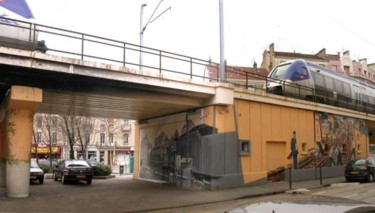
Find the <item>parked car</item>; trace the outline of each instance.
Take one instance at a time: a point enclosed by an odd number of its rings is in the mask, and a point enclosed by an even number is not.
[[[44,182],[44,174],[43,170],[39,167],[36,159],[34,158],[32,158],[30,162],[30,181],[38,180],[40,184],[43,184]]]
[[[346,165],[345,170],[345,177],[348,182],[357,180],[358,181],[363,181],[372,182],[374,181],[375,173],[375,158],[371,157],[367,158],[360,158],[352,160]]]
[[[99,164],[100,166],[99,162],[94,159],[89,159],[85,161],[93,168],[98,166]]]
[[[63,160],[56,165],[53,172],[53,176],[55,181],[61,179],[62,183],[66,185],[67,181],[73,181],[84,180],[88,183],[86,184],[91,184],[93,176],[93,170],[85,160]]]

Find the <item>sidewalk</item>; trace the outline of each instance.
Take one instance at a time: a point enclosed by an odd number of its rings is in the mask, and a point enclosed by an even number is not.
[[[289,191],[289,182],[284,181],[265,184],[259,186],[243,187],[205,191],[181,189],[173,185],[156,183],[139,180],[133,180],[131,175],[125,175],[116,174],[116,178],[101,180],[94,180],[92,185],[80,184],[71,184],[63,185],[59,182],[47,179],[44,185],[32,184],[30,188],[30,197],[25,199],[10,199],[5,196],[6,188],[0,188],[0,212],[82,212],[138,212],[188,206],[226,201],[277,194]],[[312,189],[322,187],[319,180],[311,180],[292,183],[292,189],[301,189],[299,188]],[[335,178],[328,178],[323,180],[323,186],[346,181],[343,176]]]

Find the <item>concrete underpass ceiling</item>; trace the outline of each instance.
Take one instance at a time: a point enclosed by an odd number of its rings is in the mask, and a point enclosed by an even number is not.
[[[92,94],[72,92],[62,92],[43,90],[43,102],[38,111],[40,113],[44,113],[66,115],[72,115],[96,117],[109,117],[134,120],[142,120],[171,114],[201,107],[202,100],[198,98],[168,95],[144,94],[126,94],[123,96],[111,96],[100,94]]]

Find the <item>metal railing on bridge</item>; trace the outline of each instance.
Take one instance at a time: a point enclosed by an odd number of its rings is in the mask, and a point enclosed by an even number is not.
[[[262,90],[267,91],[266,86],[269,82],[275,81],[280,82],[279,79],[268,78],[259,74],[256,70],[253,72],[240,70],[233,67],[226,67],[225,79],[219,79],[219,64],[211,61],[174,53],[157,49],[138,45],[116,40],[44,25],[0,17],[0,46],[4,46],[35,51],[47,52],[52,55],[58,55],[83,60],[107,63],[130,68],[139,69],[141,65],[144,71],[153,72],[165,75],[171,75],[183,78],[198,79],[204,81],[233,83],[236,86],[254,90]],[[286,93],[278,93],[280,95],[322,103],[369,113],[375,114],[375,105],[369,103],[357,101],[347,97],[336,95],[329,91],[322,91],[283,81],[283,87],[288,86],[298,92],[292,94]],[[139,57],[140,51],[143,55],[143,64],[139,65]],[[306,93],[315,94],[307,97]]]

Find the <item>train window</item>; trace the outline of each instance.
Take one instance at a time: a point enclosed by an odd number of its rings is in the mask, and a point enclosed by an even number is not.
[[[317,86],[324,87],[324,80],[322,75],[318,73],[312,72],[315,82],[316,87]]]
[[[369,96],[369,103],[373,105],[375,104],[375,99],[374,98]]]
[[[351,91],[350,84],[343,82],[343,85],[344,93],[347,97],[351,97]]]
[[[283,65],[276,67],[274,71],[272,73],[271,78],[280,79],[285,79],[285,76],[287,72],[290,65],[291,64],[287,64]]]
[[[340,80],[336,79],[334,79],[334,81],[335,91],[339,93],[340,94],[344,93],[343,92],[343,88],[342,83]]]
[[[325,80],[326,88],[330,90],[333,90],[333,79],[329,77],[325,76]]]
[[[369,96],[365,95],[362,95],[362,101],[366,103],[369,103]]]

